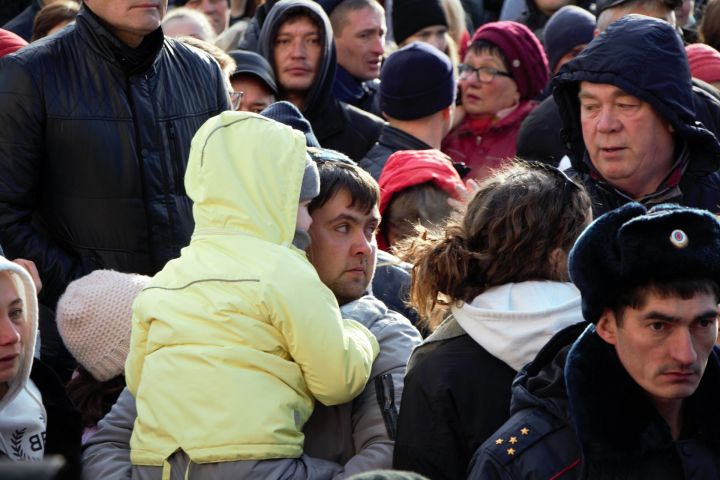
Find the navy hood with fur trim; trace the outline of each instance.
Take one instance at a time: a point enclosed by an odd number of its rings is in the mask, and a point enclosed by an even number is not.
[[[571,153],[572,164],[577,171],[587,173],[590,167],[585,161],[585,150],[580,121],[579,84],[583,81],[613,85],[651,105],[657,113],[671,124],[677,136],[685,141],[691,153],[691,162],[689,169],[695,172],[711,172],[720,169],[720,144],[713,133],[697,120],[694,102],[693,86],[683,43],[676,31],[666,22],[640,15],[628,15],[610,25],[607,30],[597,37],[574,59],[564,65],[553,80],[553,94],[560,111],[564,130],[563,135]]]

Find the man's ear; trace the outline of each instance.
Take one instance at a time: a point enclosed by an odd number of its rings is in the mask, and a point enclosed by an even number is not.
[[[451,118],[452,112],[452,105],[451,105],[442,110],[442,118],[445,120],[447,120]]]
[[[616,345],[617,337],[616,333],[618,327],[617,320],[613,311],[607,308],[603,312],[596,326],[596,330],[599,336],[606,342],[612,345]]]

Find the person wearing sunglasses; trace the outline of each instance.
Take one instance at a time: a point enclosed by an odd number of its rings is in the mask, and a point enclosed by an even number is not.
[[[499,167],[516,153],[515,140],[522,121],[538,105],[533,99],[541,92],[548,80],[549,75],[547,59],[541,44],[528,28],[516,22],[502,21],[486,24],[477,30],[472,38],[470,46],[459,69],[460,75],[459,81],[461,94],[464,117],[457,127],[450,132],[443,142],[442,150],[457,162],[465,162],[472,170],[469,176],[480,179],[489,175],[492,170]]]

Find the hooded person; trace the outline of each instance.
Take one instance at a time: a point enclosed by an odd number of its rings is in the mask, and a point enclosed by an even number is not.
[[[68,465],[58,478],[75,478],[79,473],[80,437],[80,421],[59,380],[51,370],[34,357],[38,328],[38,306],[35,286],[29,273],[17,264],[0,257],[0,353],[2,360],[0,367],[0,456],[16,462],[40,462],[48,454],[63,454]]]
[[[610,25],[606,31],[597,37],[574,59],[564,65],[553,81],[553,92],[563,123],[563,133],[575,174],[587,188],[593,200],[594,214],[599,215],[631,201],[638,201],[648,206],[666,202],[672,202],[716,212],[720,211],[720,145],[714,133],[698,120],[697,110],[703,103],[697,103],[683,42],[673,27],[663,21],[640,15],[628,15]],[[621,97],[625,108],[634,108],[635,116],[623,115],[614,110],[608,122],[596,124],[598,117],[592,113],[611,103],[605,92]]]
[[[378,351],[377,341],[366,328],[350,320],[342,320],[334,295],[321,281],[303,251],[292,244],[312,223],[306,206],[319,190],[317,170],[306,154],[306,140],[301,132],[253,113],[226,112],[206,122],[193,139],[185,185],[192,200],[195,229],[190,245],[152,279],[134,303],[131,343],[125,372],[128,389],[136,397],[138,414],[131,440],[132,478],[159,478],[178,469],[192,476],[212,473],[223,478],[242,478],[250,474],[265,478],[330,478],[340,466],[303,455],[303,425],[312,412],[314,400],[330,405],[349,401],[363,389]]]
[[[361,160],[379,138],[384,122],[376,116],[340,101],[332,95],[332,89],[336,68],[336,56],[330,21],[320,5],[308,0],[281,0],[268,12],[260,30],[257,46],[258,53],[265,57],[274,69],[279,92],[278,99],[291,101],[296,105],[311,124],[314,132],[322,147],[336,150],[346,154],[355,161]],[[294,91],[290,90],[283,71],[288,67],[287,60],[278,54],[279,45],[275,42],[279,32],[284,25],[295,22],[298,18],[307,19],[319,35],[319,59],[305,58],[303,67],[312,78],[309,87]]]

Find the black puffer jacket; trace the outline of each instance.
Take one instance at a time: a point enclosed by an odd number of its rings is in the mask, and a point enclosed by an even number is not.
[[[574,341],[583,325],[576,325],[557,334],[540,353],[534,362],[523,369],[513,383],[512,417],[477,450],[469,471],[468,479],[586,479],[590,480],[631,479],[675,480],[680,479],[708,480],[720,478],[720,441],[716,433],[720,427],[720,415],[715,407],[720,400],[720,363],[717,346],[710,356],[705,373],[696,392],[685,401],[686,422],[681,440],[673,441],[670,430],[645,393],[632,379],[619,361],[613,347],[602,340],[591,325]]]
[[[594,172],[583,141],[578,94],[580,82],[610,84],[646,102],[673,127],[678,153],[685,152],[689,159],[678,186],[663,186],[654,194],[640,201],[648,206],[663,201],[720,212],[720,144],[714,133],[698,120],[712,120],[720,109],[716,100],[701,89],[693,87],[682,41],[674,29],[664,22],[636,15],[629,15],[611,25],[606,32],[595,38],[578,57],[565,64],[553,80],[555,100],[558,106],[573,168],[581,180],[588,188],[592,198],[594,213],[600,215],[632,200],[616,190]]]
[[[318,3],[306,0],[282,0],[272,7],[263,22],[257,45],[257,51],[267,59],[275,69],[273,54],[273,43],[279,28],[288,16],[299,11],[306,13],[317,20],[322,25],[322,56],[314,82],[306,94],[301,111],[310,123],[315,134],[322,147],[340,151],[355,161],[360,161],[376,142],[382,131],[384,122],[376,116],[340,101],[332,95],[332,91],[336,68],[336,57],[330,21]]]
[[[164,39],[160,29],[147,36],[138,49],[130,49],[113,36],[87,8],[83,7],[74,26],[0,60],[0,240],[10,258],[21,257],[35,260],[44,283],[42,302],[52,306],[71,280],[100,268],[147,274],[155,273],[188,243],[192,229],[191,202],[185,194],[183,181],[191,140],[196,130],[209,118],[228,108],[228,99],[220,68],[206,55],[170,39]]]

